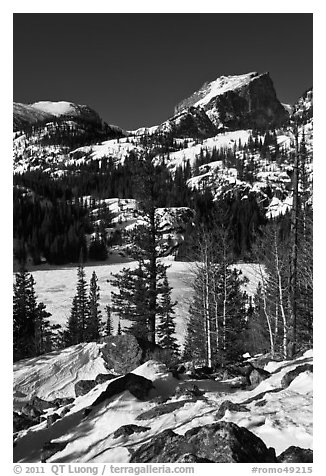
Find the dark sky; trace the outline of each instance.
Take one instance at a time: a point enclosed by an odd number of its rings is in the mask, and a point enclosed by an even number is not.
[[[116,124],[127,129],[158,124],[170,117],[176,104],[196,90],[206,81],[211,81],[222,75],[242,74],[252,71],[262,72],[269,71],[280,102],[293,103],[312,83],[312,14],[138,14],[101,14],[14,14],[14,101],[28,103],[43,100],[64,100],[91,106],[109,123]]]

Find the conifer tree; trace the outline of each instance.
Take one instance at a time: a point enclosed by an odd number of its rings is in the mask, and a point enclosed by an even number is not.
[[[74,296],[72,303],[71,313],[68,319],[67,326],[63,334],[63,340],[65,346],[69,346],[74,345],[80,343],[80,331],[79,326],[78,311],[77,296]]]
[[[174,308],[178,302],[172,302],[171,295],[172,287],[170,287],[167,276],[165,271],[164,279],[160,289],[160,314],[159,312],[160,319],[159,323],[157,327],[158,341],[159,344],[162,348],[170,350],[174,355],[179,355],[180,351],[175,335]]]
[[[96,341],[100,338],[101,320],[101,312],[99,308],[99,300],[100,296],[99,292],[98,279],[94,270],[90,282],[90,288],[88,300],[88,312],[86,326],[86,342]]]
[[[128,327],[128,332],[132,333],[135,337],[146,338],[148,330],[148,319],[149,315],[148,306],[148,284],[143,263],[140,261],[137,268],[132,270],[128,268],[124,268],[121,272],[113,276],[111,283],[114,286],[118,288],[118,293],[112,292],[112,311],[116,313],[119,317],[119,323],[121,318],[128,321],[132,324]]]
[[[113,327],[112,322],[111,309],[110,305],[107,305],[105,309],[106,313],[106,320],[104,332],[105,336],[112,336],[113,334]]]
[[[160,242],[160,218],[157,212],[157,208],[162,205],[160,203],[162,180],[165,175],[165,169],[159,166],[155,166],[153,162],[154,154],[145,154],[140,160],[135,162],[134,173],[134,188],[136,192],[136,197],[139,201],[140,212],[144,223],[134,228],[130,235],[134,250],[133,255],[138,261],[143,263],[143,267],[146,274],[147,296],[146,308],[147,330],[147,338],[151,343],[155,343],[156,329],[156,323],[158,315],[159,306],[158,299],[159,294],[158,287],[158,283],[162,278],[162,274],[164,267],[160,261],[160,257],[164,255],[164,251]]]
[[[89,309],[87,295],[87,285],[85,277],[85,271],[83,265],[84,264],[80,264],[77,271],[77,277],[78,277],[76,293],[76,303],[77,315],[79,331],[79,342],[86,342],[87,332],[87,325],[89,314]]]
[[[32,357],[51,351],[56,335],[57,326],[50,325],[49,318],[52,315],[46,311],[46,307],[42,302],[37,303],[35,292],[35,282],[33,277],[24,267],[16,274],[14,287],[13,312],[13,346],[14,360],[18,360],[23,358]]]
[[[52,351],[55,345],[56,337],[57,332],[60,326],[50,324],[50,320],[51,314],[47,312],[46,307],[43,302],[39,302],[36,309],[35,333],[36,355],[39,355],[50,352]]]
[[[15,275],[13,306],[13,334],[14,356],[14,360],[18,360],[24,358],[36,355],[35,340],[36,303],[36,299],[34,289],[34,280],[24,267]]]

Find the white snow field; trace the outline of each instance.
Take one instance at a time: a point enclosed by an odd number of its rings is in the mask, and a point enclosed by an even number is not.
[[[35,288],[38,300],[44,302],[48,311],[52,314],[51,322],[65,325],[70,314],[72,301],[76,291],[77,277],[77,265],[73,267],[69,266],[60,268],[53,266],[49,269],[31,271],[36,282]],[[192,297],[192,282],[194,278],[193,273],[196,263],[173,261],[167,257],[161,261],[170,266],[167,271],[169,282],[172,287],[172,299],[178,302],[175,309],[176,323],[176,334],[182,346],[184,341],[186,328],[189,305]],[[113,274],[117,273],[125,267],[135,268],[137,264],[135,261],[119,263],[114,262],[116,258],[113,255],[111,264],[90,264],[86,263],[85,268],[87,282],[89,283],[93,270],[96,272],[100,289],[100,308],[105,319],[105,306],[110,303],[111,291],[117,291],[107,281],[111,279]],[[260,266],[256,264],[243,263],[236,265],[249,280],[246,290],[250,295],[254,294],[258,284],[260,275]],[[117,320],[113,315],[115,330],[117,329]]]
[[[39,463],[41,450],[45,442],[51,441],[68,443],[64,449],[53,455],[47,462],[60,463],[68,462],[117,463],[128,463],[132,453],[137,447],[165,429],[171,429],[179,434],[183,434],[191,428],[215,422],[215,414],[221,403],[226,399],[239,403],[268,390],[280,389],[277,393],[268,393],[262,397],[267,403],[257,406],[255,401],[246,405],[250,412],[226,412],[223,419],[247,428],[261,438],[267,446],[275,447],[277,455],[293,444],[305,448],[312,448],[312,374],[307,371],[295,378],[288,388],[281,390],[281,378],[288,372],[303,363],[312,363],[312,351],[308,351],[300,359],[270,364],[266,367],[274,373],[254,389],[225,393],[225,384],[218,381],[196,380],[189,383],[194,383],[205,392],[202,399],[186,403],[181,408],[162,415],[140,420],[135,419],[138,415],[157,406],[154,400],[139,401],[127,391],[114,396],[95,407],[88,416],[84,417],[83,410],[91,405],[108,384],[108,382],[97,386],[87,394],[76,399],[68,413],[49,427],[44,422],[20,432],[14,451],[14,462]],[[71,395],[69,385],[60,386],[60,382],[54,379],[53,373],[60,373],[64,382],[75,379],[79,371],[79,378],[87,379],[94,377],[95,369],[101,369],[102,363],[100,353],[96,354],[96,344],[83,344],[63,350],[61,356],[53,354],[14,365],[14,377],[16,394],[23,391],[45,396],[49,396],[57,393]],[[156,388],[148,396],[152,398],[158,395],[171,396],[170,402],[180,401],[186,397],[173,397],[176,386],[184,383],[172,377],[163,364],[153,361],[148,361],[133,371],[153,381]],[[113,431],[126,424],[133,424],[149,427],[145,432],[113,438]],[[87,356],[91,356],[92,362],[88,367],[84,360]],[[52,355],[57,364],[57,369],[51,368]],[[32,367],[36,367],[39,371],[29,375]],[[74,365],[79,361],[83,362],[74,369]]]

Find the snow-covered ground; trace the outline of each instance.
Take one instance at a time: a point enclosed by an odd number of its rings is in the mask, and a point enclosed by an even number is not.
[[[72,300],[76,292],[77,276],[77,267],[63,267],[61,268],[52,266],[51,269],[38,270],[32,271],[36,283],[35,288],[38,299],[46,305],[47,309],[52,315],[51,322],[58,323],[64,326],[70,314]],[[175,309],[176,313],[176,332],[178,339],[182,344],[184,340],[186,328],[189,305],[192,297],[192,287],[194,263],[174,261],[166,257],[163,262],[170,266],[167,271],[169,282],[173,288],[172,293],[172,299],[178,302]],[[86,264],[85,269],[87,282],[90,281],[93,270],[96,272],[100,289],[100,307],[105,318],[105,306],[110,303],[111,291],[115,289],[107,282],[112,278],[112,274],[116,274],[125,267],[136,268],[137,262],[113,262],[112,263],[98,264]],[[244,276],[248,277],[249,283],[246,287],[247,292],[251,295],[255,293],[259,280],[260,272],[260,268],[258,264],[241,263],[236,266],[242,270]],[[116,331],[117,325],[117,320],[114,324]]]
[[[14,462],[39,462],[41,449],[46,441],[67,442],[66,448],[50,457],[47,462],[94,462],[128,463],[132,453],[137,447],[162,431],[169,428],[179,434],[183,434],[191,428],[215,422],[216,411],[224,400],[228,399],[235,403],[244,403],[250,411],[246,412],[226,412],[223,419],[245,427],[264,440],[267,446],[274,446],[278,455],[292,444],[304,448],[312,448],[312,374],[308,371],[302,373],[285,389],[281,389],[282,376],[302,363],[312,363],[312,351],[308,351],[298,360],[275,363],[267,368],[273,372],[271,376],[252,390],[240,390],[226,394],[226,389],[220,381],[206,380],[193,382],[204,392],[203,398],[185,403],[182,407],[161,415],[150,416],[140,421],[136,419],[138,415],[157,406],[156,402],[151,399],[156,396],[170,396],[169,402],[181,401],[184,397],[173,396],[176,386],[186,384],[187,377],[183,376],[183,382],[173,378],[163,365],[155,361],[148,361],[132,372],[152,380],[155,387],[146,401],[139,401],[127,391],[114,396],[95,407],[89,415],[85,418],[83,410],[91,405],[106,387],[108,383],[98,385],[85,395],[77,398],[65,416],[47,428],[46,421],[21,432],[14,449]],[[78,370],[83,370],[83,379],[94,378],[94,369],[100,369],[102,365],[95,362],[102,360],[100,354],[95,355],[95,344],[83,344],[63,350],[63,357],[56,355],[57,369],[52,368],[50,364],[51,358],[47,359],[43,357],[15,365],[14,371],[15,391],[19,393],[30,388],[32,393],[42,395],[49,395],[57,391],[59,383],[53,380],[53,372],[60,372],[64,381],[76,379],[76,371],[69,361],[84,362],[85,366],[79,365]],[[113,431],[126,424],[134,424],[149,427],[146,431],[128,436],[113,437]],[[257,399],[266,401],[266,405],[256,405],[257,401],[246,403],[249,398],[273,389],[280,389],[278,392],[267,394]],[[29,363],[40,370],[30,375]],[[88,368],[85,362],[88,355],[92,356],[92,363]],[[70,395],[69,386],[66,393]],[[39,392],[33,392],[39,387]]]

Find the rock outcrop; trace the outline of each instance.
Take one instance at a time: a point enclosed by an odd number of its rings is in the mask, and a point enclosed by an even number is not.
[[[191,429],[183,435],[179,435],[170,430],[166,430],[138,448],[132,456],[130,462],[135,463],[168,463],[179,462],[185,458],[185,455],[192,455],[190,459],[203,459],[207,462],[224,463],[275,463],[277,461],[274,449],[267,448],[263,441],[248,430],[238,426],[236,424],[222,421],[208,425]]]
[[[85,409],[84,414],[86,416],[91,412],[93,408],[97,406],[106,400],[125,391],[128,391],[139,400],[145,400],[149,394],[150,390],[154,388],[153,384],[150,380],[146,378],[132,373],[129,373],[109,383],[105,391],[102,392],[97,399],[93,402],[91,406]]]
[[[297,367],[284,375],[282,379],[281,384],[283,388],[287,388],[291,383],[300,373],[308,371],[311,372],[313,371],[313,366],[310,364],[305,364]]]
[[[161,416],[161,415],[171,413],[181,408],[187,403],[190,401],[188,400],[183,400],[181,401],[171,402],[160,405],[158,405],[151,409],[143,413],[142,413],[136,417],[136,420],[147,420],[155,418]]]
[[[127,372],[130,372],[139,366],[143,361],[143,350],[135,336],[129,334],[124,335],[110,336],[105,338],[105,345],[101,350],[102,357],[105,360],[106,366],[109,371],[113,371],[119,374],[123,374]]]
[[[312,463],[313,461],[313,451],[310,449],[305,449],[295,446],[291,446],[288,448],[277,457],[278,462],[281,463]]]
[[[100,374],[93,380],[81,380],[75,383],[75,391],[76,397],[78,397],[86,394],[96,386],[105,382],[112,379],[117,378],[117,375],[109,374]]]
[[[133,434],[136,433],[146,432],[146,431],[150,430],[150,427],[138,426],[139,425],[130,424],[128,425],[124,425],[117,429],[113,434],[113,438],[115,439],[122,436],[124,437],[128,437]]]
[[[228,400],[225,400],[221,405],[218,410],[215,416],[216,420],[218,420],[222,419],[226,412],[226,411],[239,412],[248,412],[249,410],[245,405],[237,403],[234,403]]]

